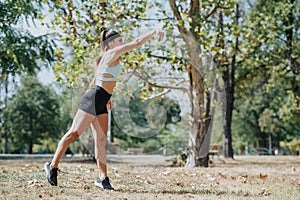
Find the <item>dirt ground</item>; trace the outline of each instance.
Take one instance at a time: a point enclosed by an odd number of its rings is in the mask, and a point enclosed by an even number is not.
[[[0,159],[0,199],[7,199],[114,199],[122,200],[141,199],[172,199],[176,200],[191,199],[279,199],[300,200],[300,156],[244,156],[236,157],[235,160],[214,157],[212,165],[208,168],[198,168],[170,167],[171,161],[171,157],[157,156],[137,156],[109,156],[108,161],[108,171],[111,182],[116,191],[104,191],[92,184],[97,176],[97,170],[96,165],[90,158],[65,158],[61,161],[57,187],[53,187],[47,183],[43,166],[48,159],[44,158],[10,159]]]

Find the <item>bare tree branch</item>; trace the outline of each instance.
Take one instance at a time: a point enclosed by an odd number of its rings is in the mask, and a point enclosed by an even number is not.
[[[134,19],[144,21],[161,21],[170,20],[174,20],[176,19],[172,17],[158,18],[141,18],[137,17]]]
[[[192,18],[194,18],[194,20],[192,20],[191,25],[191,29],[190,27],[191,32],[194,32],[197,25],[197,19],[196,21],[197,15],[199,12],[199,0],[191,0],[191,4],[190,2],[191,5],[189,13],[189,17]]]
[[[142,100],[145,100],[143,101],[148,100],[152,100],[160,97],[165,95],[170,92],[171,92],[171,89],[167,89],[167,90],[155,95],[151,96]]]
[[[191,8],[189,12],[189,16],[192,17],[199,12],[199,0],[191,0]]]
[[[175,2],[175,0],[169,0],[169,4],[170,4],[172,10],[175,17],[175,20],[180,21],[182,21],[182,17]],[[177,25],[178,28],[181,34],[186,35],[188,32],[184,26]]]
[[[220,6],[219,1],[216,6],[209,12],[211,13],[209,13],[205,16],[203,21],[207,22],[210,17],[217,12],[218,8],[220,8]]]
[[[137,65],[136,65],[133,70],[131,74],[130,75],[126,80],[122,81],[122,83],[124,83],[128,82],[129,78],[130,80],[131,78],[134,74],[139,66]]]
[[[167,89],[169,90],[166,90],[158,94],[153,95],[147,98],[142,98],[144,99],[138,98],[132,94],[130,93],[125,92],[126,96],[128,96],[133,99],[137,100],[141,100],[146,101],[155,99],[167,94],[167,93],[171,92],[171,89]]]
[[[149,84],[150,86],[158,88],[166,89],[170,89],[183,90],[181,91],[186,92],[187,90],[187,88],[181,87],[176,86],[185,82],[185,80],[181,81],[174,86],[160,85],[150,82],[149,79],[142,76],[136,73],[137,76],[142,80]]]

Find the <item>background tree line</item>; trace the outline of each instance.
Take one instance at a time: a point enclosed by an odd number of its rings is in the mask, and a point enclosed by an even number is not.
[[[131,94],[129,84],[134,76],[142,87],[140,97],[146,99],[150,96],[161,97],[173,90],[188,93],[190,106],[189,119],[189,155],[187,166],[199,166],[206,157],[201,154],[206,137],[216,124],[218,112],[221,111],[224,137],[223,143],[225,156],[233,157],[234,151],[243,152],[246,146],[253,147],[259,146],[272,148],[289,147],[295,151],[299,151],[300,82],[299,77],[299,0],[266,1],[258,0],[237,2],[233,1],[208,0],[196,1],[130,1],[40,1],[27,2],[21,7],[12,1],[2,2],[1,11],[3,17],[1,29],[1,52],[1,89],[7,88],[8,78],[24,72],[36,73],[42,64],[35,61],[47,61],[52,67],[59,82],[74,88],[86,88],[91,79],[93,60],[97,55],[99,46],[99,31],[102,26],[111,27],[126,34],[126,39],[134,38],[145,27],[151,28],[158,24],[166,31],[166,39],[163,45],[154,43],[147,44],[145,48],[128,53],[123,59],[125,67],[122,85],[118,85],[117,94]],[[44,25],[57,31],[57,38],[61,43],[56,48],[53,42],[54,38],[42,36],[36,38],[32,36],[31,42],[40,40],[44,46],[26,42],[29,33],[25,34],[9,25],[20,23],[20,16],[30,19],[38,19],[43,22],[42,6],[50,10],[52,22]],[[7,97],[1,99],[3,103],[1,107],[1,119],[7,107]],[[2,125],[1,136],[7,141],[7,129]],[[14,31],[19,34],[9,34]],[[21,53],[16,53],[22,48]]]

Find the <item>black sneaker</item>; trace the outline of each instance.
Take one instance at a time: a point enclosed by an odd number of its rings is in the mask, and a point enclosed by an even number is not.
[[[51,170],[50,164],[51,164],[50,162],[46,162],[44,166],[44,168],[46,172],[46,176],[49,183],[54,186],[57,186],[57,174],[58,168],[52,168]]]
[[[114,189],[111,185],[109,181],[109,179],[107,176],[106,178],[102,180],[98,177],[97,180],[95,180],[94,184],[99,187],[106,190],[114,190]]]

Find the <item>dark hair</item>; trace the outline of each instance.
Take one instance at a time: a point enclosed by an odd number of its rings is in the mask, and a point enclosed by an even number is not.
[[[98,65],[102,57],[103,53],[107,50],[108,46],[108,43],[118,37],[122,37],[121,36],[118,32],[111,30],[105,29],[107,28],[101,28],[100,41],[100,47],[101,49],[100,54],[96,59],[96,66]]]

